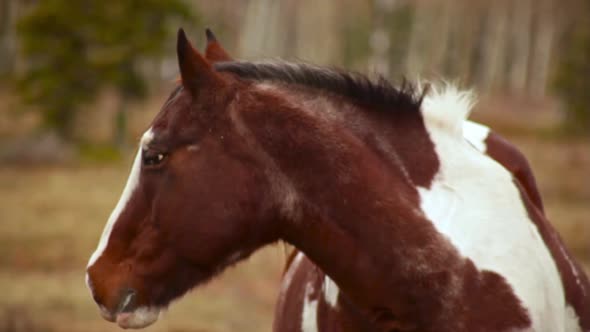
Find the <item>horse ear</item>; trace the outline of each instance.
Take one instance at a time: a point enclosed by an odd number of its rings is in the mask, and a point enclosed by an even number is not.
[[[195,50],[187,38],[183,29],[179,29],[177,41],[177,54],[182,83],[184,87],[195,93],[204,88],[214,86],[219,86],[223,85],[223,80],[220,76],[203,57],[197,50]]]
[[[207,28],[206,30],[207,44],[205,52],[205,58],[211,62],[233,61],[232,58],[221,45],[211,30]]]

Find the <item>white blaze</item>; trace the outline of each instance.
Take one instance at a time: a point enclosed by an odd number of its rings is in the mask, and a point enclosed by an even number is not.
[[[142,148],[146,148],[153,138],[153,132],[150,128],[142,137],[139,149],[134,160],[129,177],[126,184],[119,201],[110,216],[103,231],[97,248],[92,255],[89,260],[87,267],[91,266],[95,263],[105,250],[113,228],[115,223],[124,209],[138,184],[139,180],[141,165],[141,158]],[[89,288],[88,280],[88,276],[86,276],[86,281]]]

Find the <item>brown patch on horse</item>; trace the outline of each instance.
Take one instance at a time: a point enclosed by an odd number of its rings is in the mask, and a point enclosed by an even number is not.
[[[566,302],[572,306],[579,319],[579,323],[583,331],[590,331],[590,282],[582,267],[576,262],[563,242],[558,233],[544,216],[541,210],[536,207],[534,203],[527,194],[526,190],[520,181],[514,181],[520,193],[523,202],[530,218],[536,226],[542,238],[549,250],[557,266],[564,287]]]
[[[486,152],[489,156],[506,168],[522,185],[525,191],[528,195],[532,203],[543,213],[544,209],[542,199],[539,191],[531,168],[526,158],[516,147],[501,136],[491,131],[485,140],[486,148],[487,146]]]

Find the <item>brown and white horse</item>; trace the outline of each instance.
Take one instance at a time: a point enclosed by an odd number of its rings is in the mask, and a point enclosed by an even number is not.
[[[277,317],[302,331],[328,330],[387,331],[589,331],[590,312],[587,279],[561,245],[559,238],[512,174],[464,139],[463,124],[471,105],[467,95],[452,89],[432,92],[423,98],[409,88],[397,89],[385,81],[372,82],[360,75],[302,64],[229,62],[212,65],[190,45],[182,30],[176,43],[182,83],[170,96],[143,137],[122,197],[111,215],[87,269],[87,282],[104,318],[118,323],[120,327],[138,328],[150,325],[170,302],[265,245],[282,239],[292,244],[313,261],[326,276],[317,283],[306,283],[301,296],[282,297],[281,304],[301,302],[302,317]],[[346,325],[347,317],[332,315],[341,321],[322,325],[318,319],[326,310],[350,312],[363,326]],[[287,291],[300,268],[303,256],[296,256],[284,278]],[[276,324],[277,331],[287,331],[286,325]]]
[[[351,303],[345,300],[345,294],[340,298],[339,289],[325,273],[315,265],[300,251],[294,250],[288,259],[279,300],[277,304],[274,331],[313,331],[317,330],[326,331],[354,331],[371,330],[371,326],[366,317],[359,315]],[[463,134],[466,140],[476,148],[504,166],[522,186],[534,205],[543,213],[543,206],[532,171],[524,155],[513,145],[506,140],[483,125],[466,120],[463,125]],[[207,45],[205,52],[205,58],[214,63],[234,60],[222,46],[211,31],[206,29]],[[301,319],[292,319],[297,316]],[[307,288],[314,290],[309,292]]]

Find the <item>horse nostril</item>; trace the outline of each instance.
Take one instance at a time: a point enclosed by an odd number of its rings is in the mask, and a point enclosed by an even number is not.
[[[118,313],[125,312],[130,312],[134,310],[136,305],[136,291],[130,288],[125,288],[122,292],[120,299],[119,305],[116,312]]]

